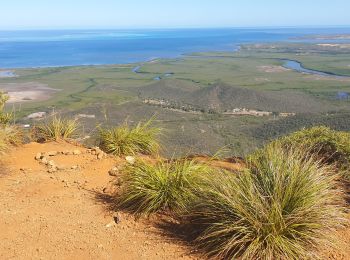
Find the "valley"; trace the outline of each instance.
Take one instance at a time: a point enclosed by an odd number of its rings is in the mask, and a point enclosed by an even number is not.
[[[350,110],[348,94],[350,90],[350,53],[345,49],[338,46],[300,43],[243,44],[237,52],[227,52],[189,53],[173,59],[153,59],[148,62],[135,64],[16,69],[11,71],[15,77],[0,77],[0,89],[12,93],[36,91],[37,95],[27,96],[23,94],[11,98],[17,102],[8,105],[8,110],[15,110],[18,123],[32,125],[43,119],[27,119],[29,114],[45,111],[48,115],[54,111],[69,117],[79,117],[85,127],[82,131],[84,135],[92,137],[86,141],[94,143],[94,134],[98,125],[117,125],[127,120],[131,123],[155,117],[155,123],[167,131],[162,140],[164,147],[170,147],[163,154],[174,156],[197,152],[212,154],[224,146],[230,155],[242,156],[270,140],[303,127],[321,124],[333,127],[338,130],[350,130]],[[336,77],[303,73],[285,67],[285,59],[299,62],[307,69],[340,75]]]

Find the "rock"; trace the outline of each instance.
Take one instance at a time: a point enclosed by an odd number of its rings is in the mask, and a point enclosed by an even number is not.
[[[57,168],[49,168],[51,169],[47,169],[49,170],[46,172],[51,173],[57,172]]]
[[[115,226],[116,222],[115,224],[115,221],[113,221],[109,223],[106,225],[106,228],[110,228],[114,226]]]
[[[73,155],[73,152],[71,151],[66,151],[65,150],[64,155]]]
[[[76,170],[80,167],[77,165],[73,165],[75,166],[71,166],[72,171],[73,170]]]
[[[52,167],[56,167],[56,165],[54,161],[52,160],[50,160],[50,162],[49,160],[47,164]]]
[[[55,156],[59,153],[56,151],[51,151],[46,154],[51,157],[54,156]]]
[[[79,150],[74,150],[73,153],[73,155],[80,155],[81,153],[81,151]]]
[[[116,167],[114,167],[108,172],[110,176],[117,176],[119,172],[119,169]]]
[[[36,160],[38,160],[42,159],[42,155],[43,157],[42,153],[37,153],[35,157]]]
[[[132,165],[135,164],[136,160],[135,157],[131,156],[126,156],[125,158],[126,162]]]
[[[121,218],[119,214],[117,212],[113,214],[113,218],[115,223],[118,224],[121,222]]]
[[[97,155],[97,159],[99,159],[99,160],[104,158],[104,153],[100,151]]]
[[[41,160],[42,163],[46,165],[48,164],[48,159],[46,157],[42,157]]]

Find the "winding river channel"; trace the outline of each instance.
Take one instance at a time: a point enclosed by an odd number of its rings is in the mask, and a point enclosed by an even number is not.
[[[283,67],[302,73],[310,74],[315,75],[323,76],[327,77],[331,77],[341,79],[349,79],[350,77],[350,76],[346,76],[334,74],[335,73],[326,72],[315,70],[310,69],[303,67],[302,63],[298,61],[292,60],[283,59],[282,61],[284,62]]]

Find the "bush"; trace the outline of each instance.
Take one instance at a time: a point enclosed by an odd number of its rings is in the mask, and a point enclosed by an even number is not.
[[[282,144],[285,148],[292,147],[296,147],[304,150],[316,156],[320,160],[324,163],[329,164],[335,164],[339,169],[344,170],[350,170],[350,133],[332,130],[327,127],[320,126],[302,130],[281,138],[276,141]],[[347,178],[350,178],[348,175]]]
[[[45,141],[58,141],[70,139],[75,137],[80,124],[76,121],[78,120],[68,119],[64,119],[55,115],[52,119],[43,124],[34,127],[33,130],[33,134],[34,138],[38,141],[44,142]]]
[[[225,175],[220,178],[212,179],[208,182],[209,187],[201,191],[193,204],[187,209],[191,222],[199,225],[201,231],[197,240],[199,247],[205,250],[211,256],[216,256],[226,259],[230,258],[249,259],[301,259],[317,257],[317,251],[313,250],[324,241],[331,245],[329,234],[337,227],[344,223],[343,212],[343,194],[337,189],[336,176],[331,167],[314,160],[311,155],[305,158],[305,153],[299,149],[287,150],[278,145],[273,144],[250,157],[246,171],[235,175]]]
[[[10,98],[9,95],[5,94],[5,93],[0,91],[0,124],[5,125],[9,124],[13,118],[13,114],[11,113],[6,113],[4,112],[4,108],[6,103],[9,99]]]
[[[135,165],[128,166],[125,170],[122,177],[122,192],[118,199],[119,203],[119,207],[128,210],[137,215],[149,215],[163,210],[178,211],[183,210],[193,197],[193,190],[199,185],[198,181],[200,175],[208,173],[210,170],[207,166],[197,163],[192,160],[182,160],[178,161],[168,162],[161,161],[154,164],[147,163],[139,160]]]
[[[105,152],[114,154],[118,156],[123,155],[134,155],[138,153],[147,154],[154,154],[158,152],[159,148],[159,144],[157,138],[161,130],[160,128],[152,127],[150,125],[152,121],[150,120],[145,123],[138,123],[135,128],[130,128],[125,122],[122,126],[110,129],[100,129],[100,146]]]
[[[1,126],[0,129],[0,151],[3,151],[7,149],[10,145],[17,146],[23,143],[24,135],[22,130],[16,126],[12,126],[6,125],[8,126]]]

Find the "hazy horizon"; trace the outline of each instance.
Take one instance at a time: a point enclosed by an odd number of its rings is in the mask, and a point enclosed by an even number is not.
[[[81,0],[72,1],[64,0],[57,2],[50,2],[42,0],[25,1],[21,0],[13,0],[2,3],[0,11],[1,20],[0,25],[0,30],[34,30],[89,29],[171,29],[202,28],[276,28],[295,27],[299,28],[330,27],[350,27],[350,17],[347,13],[350,7],[350,2],[343,0],[336,0],[332,2],[321,0],[316,3],[297,0],[289,3],[269,0],[263,2],[256,0],[245,2],[236,2],[225,0],[214,2],[207,0],[195,0],[191,1],[179,0],[175,2],[156,0],[146,2],[141,0],[128,1],[96,0],[85,1]]]

